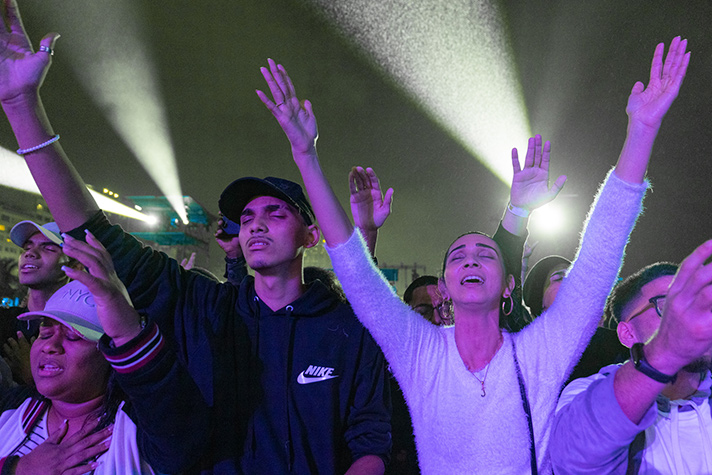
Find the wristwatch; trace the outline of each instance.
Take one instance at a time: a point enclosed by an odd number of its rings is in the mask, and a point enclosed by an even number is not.
[[[664,384],[673,383],[676,379],[676,375],[670,375],[662,373],[649,364],[646,359],[643,351],[644,343],[635,343],[630,350],[631,359],[634,365],[635,369],[656,381]]]

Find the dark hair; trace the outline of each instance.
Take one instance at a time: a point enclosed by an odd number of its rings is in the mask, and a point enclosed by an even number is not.
[[[424,286],[433,285],[438,285],[438,279],[436,276],[428,275],[424,275],[417,278],[408,286],[403,295],[403,299],[405,303],[410,304],[413,298],[413,294],[416,289]]]
[[[328,269],[310,266],[303,269],[304,281],[307,285],[317,280],[318,280],[332,293],[342,302],[346,303],[347,299],[335,273]]]
[[[446,266],[447,262],[447,258],[449,254],[449,250],[456,241],[465,236],[474,234],[486,237],[494,241],[492,237],[485,233],[477,231],[471,231],[462,234],[453,240],[447,248],[444,256],[441,271],[441,276],[445,277],[444,276]],[[500,255],[502,261],[506,273],[506,266],[504,263],[504,258]],[[499,245],[497,242],[497,246],[499,249]],[[501,248],[500,251],[501,254]]]
[[[543,304],[544,290],[549,279],[549,275],[555,267],[561,266],[570,267],[572,261],[560,256],[552,255],[543,258],[534,265],[529,272],[523,284],[523,295],[524,301],[531,311],[532,319],[537,317],[543,312]]]
[[[610,328],[614,328],[622,319],[622,313],[624,308],[628,303],[639,295],[643,286],[660,277],[671,275],[675,275],[679,265],[667,262],[658,262],[645,267],[623,280],[615,286],[608,299],[605,309],[605,319]]]
[[[95,432],[109,426],[114,422],[118,409],[122,402],[129,401],[128,397],[120,386],[116,380],[116,373],[112,369],[107,383],[107,387],[101,413],[100,420]]]

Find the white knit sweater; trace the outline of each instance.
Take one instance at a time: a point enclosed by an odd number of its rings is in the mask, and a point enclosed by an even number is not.
[[[374,265],[360,234],[356,232],[346,243],[328,250],[336,273],[357,316],[380,345],[404,394],[411,413],[421,469],[424,474],[466,474],[477,473],[518,474],[530,472],[530,443],[512,353],[514,339],[532,411],[539,473],[552,473],[547,449],[557,396],[566,378],[581,355],[593,333],[602,314],[606,299],[616,280],[622,261],[625,245],[638,215],[647,185],[629,184],[610,173],[594,202],[574,264],[562,284],[554,304],[541,317],[517,334],[504,333],[504,343],[491,361],[486,380],[487,397],[481,397],[481,385],[466,368],[455,345],[454,327],[439,327],[432,325],[402,302]]]

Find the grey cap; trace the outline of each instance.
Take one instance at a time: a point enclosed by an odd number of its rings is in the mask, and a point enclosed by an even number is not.
[[[23,247],[26,241],[33,235],[39,232],[56,244],[61,246],[63,244],[63,240],[60,235],[61,233],[56,223],[52,222],[41,225],[28,220],[18,222],[11,230],[10,237],[13,243],[20,247]]]

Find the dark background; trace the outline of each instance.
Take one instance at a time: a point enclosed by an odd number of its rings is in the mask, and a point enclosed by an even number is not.
[[[104,4],[108,16],[117,4],[129,8],[139,21],[156,70],[178,164],[182,189],[216,213],[219,192],[236,177],[276,175],[301,182],[282,132],[253,92],[264,86],[258,69],[272,56],[289,69],[300,96],[312,100],[320,129],[319,150],[323,166],[343,203],[348,201],[347,174],[352,165],[373,166],[385,185],[396,188],[393,215],[380,235],[378,255],[381,262],[425,264],[429,273],[437,273],[444,250],[458,234],[471,229],[494,231],[509,190],[427,114],[353,42],[342,34],[313,3],[283,0],[90,2],[96,13],[84,16],[82,10],[89,2],[20,1],[24,21],[35,45],[48,30],[62,33],[43,91],[44,102],[64,147],[87,182],[128,195],[161,194],[86,91],[71,64],[62,44],[81,34],[90,52],[105,55],[120,51],[125,30],[105,27],[100,12]],[[712,98],[712,3],[708,1],[536,1],[499,1],[533,130],[553,142],[553,173],[569,175],[565,191],[570,223],[565,231],[540,243],[533,260],[553,252],[572,257],[582,222],[600,181],[616,160],[626,133],[625,101],[636,80],[647,81],[654,45],[678,35],[688,38],[692,59],[681,93],[664,122],[648,174],[654,186],[645,203],[647,209],[631,239],[624,275],[654,260],[680,260],[712,234],[708,209],[712,146],[710,142]],[[0,125],[1,145],[14,150],[15,143],[6,122]],[[408,8],[408,2],[384,1],[381,8]],[[449,71],[438,71],[446,82]]]

